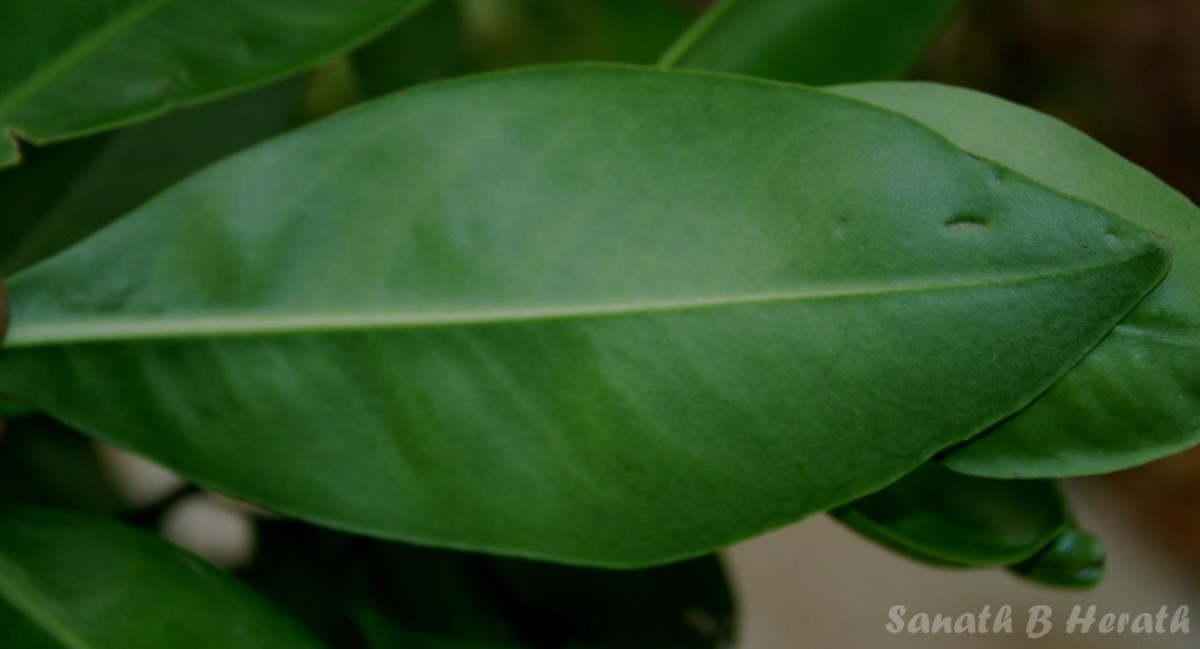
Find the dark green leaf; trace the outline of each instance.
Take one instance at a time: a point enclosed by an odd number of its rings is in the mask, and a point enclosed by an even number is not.
[[[693,15],[674,0],[590,0],[586,2],[563,2],[559,0],[504,0],[485,2],[436,2],[355,53],[353,58],[371,95],[378,95],[425,81],[488,70],[550,62],[597,61],[652,63],[688,25]]]
[[[849,85],[838,92],[908,114],[941,132],[965,150],[994,161],[1071,196],[1079,197],[1146,227],[1171,241],[1176,259],[1166,280],[1084,361],[1027,410],[946,458],[950,468],[976,475],[998,477],[1048,477],[1110,472],[1173,454],[1200,442],[1200,208],[1156,178],[1062,123],[1039,113],[977,92],[929,84],[894,84]]]
[[[107,137],[101,136],[42,149],[30,148],[23,165],[0,170],[0,234],[0,272],[9,275],[22,267],[12,261],[22,247],[26,246],[31,233],[41,226],[42,219],[69,188],[73,180],[86,169],[89,162],[94,159]],[[58,249],[44,251],[48,255]]]
[[[1048,480],[997,480],[960,475],[931,461],[885,489],[831,511],[833,516],[856,531],[890,548],[929,562],[965,566],[1003,566],[1028,558],[1057,536],[1067,522],[1066,505],[1056,484]]]
[[[711,556],[662,567],[633,571],[611,571],[490,557],[374,541],[291,523],[268,522],[263,526],[258,561],[245,577],[297,615],[322,629],[329,642],[339,647],[489,648],[710,649],[726,646],[732,635],[733,602],[719,560]],[[346,629],[356,625],[361,635]]]
[[[7,131],[39,143],[79,136],[158,115],[172,108],[229,94],[301,70],[380,33],[427,0],[128,0],[67,0],[56,2],[9,0],[0,7],[0,132]],[[0,167],[17,161],[16,147],[0,146]]]
[[[592,0],[588,2],[565,3],[558,0],[509,0],[505,2],[465,3],[465,36],[468,41],[468,53],[480,69],[494,69],[549,62],[604,61],[651,64],[670,43],[688,27],[692,16],[680,3],[669,0]]]
[[[464,33],[464,19],[459,1],[440,0],[430,3],[412,16],[370,43],[352,53],[350,58],[366,94],[373,97],[384,95],[409,86],[472,72],[475,66],[470,59],[468,36]]]
[[[369,544],[365,539],[319,529],[292,521],[267,519],[258,522],[256,536],[257,540],[253,563],[238,576],[305,625],[328,645],[340,649],[366,649],[367,645],[350,613],[351,598],[363,575],[369,575],[375,568],[374,558],[365,556],[363,549]],[[436,591],[451,575],[442,574],[422,584],[430,593]]]
[[[1090,588],[1099,584],[1105,573],[1105,552],[1102,544],[1097,538],[1071,525],[1041,551],[1032,557],[1012,567],[1012,572],[1024,578],[1046,585],[1069,588]]]
[[[372,649],[387,649],[403,638],[419,647],[480,647],[490,649],[530,647],[534,646],[523,634],[514,595],[496,581],[489,559],[478,555],[429,549],[399,544],[370,544],[370,559],[359,568],[362,577],[349,611]],[[549,625],[549,620],[538,619],[537,626]],[[367,549],[360,547],[358,556],[366,556]]]
[[[0,213],[5,217],[0,226],[0,272],[10,274],[78,241],[136,207],[160,191],[213,162],[285,130],[293,120],[299,89],[298,81],[285,81],[246,94],[178,112],[154,121],[114,133],[31,151],[25,164],[0,171]]]
[[[1161,242],[1130,223],[965,154],[906,118],[818,91],[727,76],[583,65],[499,75],[415,90],[364,105],[235,157],[187,181],[84,243],[12,278],[13,325],[0,360],[0,392],[19,397],[90,433],[140,452],[201,482],[316,522],[392,538],[601,565],[647,564],[695,555],[868,494],[1025,405],[1086,354],[1164,274],[1169,258]]]
[[[508,639],[480,639],[430,631],[398,622],[374,607],[364,606],[356,612],[355,617],[368,641],[369,649],[390,649],[396,647],[404,647],[408,649],[534,649],[531,645]]]
[[[0,501],[15,501],[102,514],[115,514],[124,509],[119,496],[112,486],[97,457],[94,442],[46,417],[35,416],[4,421],[0,443]]]
[[[24,401],[5,395],[0,395],[0,420],[27,416],[36,414],[37,409]],[[0,296],[5,295],[0,290]]]
[[[320,648],[295,622],[216,569],[156,537],[103,520],[15,506],[0,507],[0,646],[17,648],[88,649],[157,649]]]
[[[675,42],[659,63],[664,66],[713,70],[816,85],[891,78],[905,74],[948,19],[960,0],[724,0],[711,9]]]
[[[679,563],[635,571],[621,571],[568,567],[522,560],[498,559],[490,562],[495,581],[505,595],[511,614],[521,621],[523,633],[537,646],[577,649],[712,649],[729,646],[734,633],[733,600],[720,562],[714,555]]]

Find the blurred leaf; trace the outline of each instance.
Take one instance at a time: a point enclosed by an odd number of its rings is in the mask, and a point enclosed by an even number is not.
[[[5,217],[0,223],[0,272],[10,274],[73,244],[136,207],[160,191],[209,164],[287,129],[293,121],[300,83],[292,79],[231,98],[182,111],[151,122],[114,133],[29,151],[25,164],[0,171],[0,211]]]
[[[710,9],[659,60],[664,67],[705,69],[815,85],[893,78],[907,73],[958,5],[960,0],[725,0]]]
[[[158,115],[173,108],[226,95],[296,72],[379,34],[427,0],[68,0],[47,3],[40,0],[9,0],[0,6],[0,129],[40,143],[84,135]],[[0,167],[17,161],[16,146],[0,146]]]
[[[1073,526],[1066,529],[1040,552],[1010,569],[1014,574],[1038,583],[1051,586],[1069,588],[1090,588],[1099,584],[1105,573],[1105,551],[1099,539]]]
[[[343,534],[328,532],[286,520],[261,520],[258,524],[255,557],[253,564],[239,574],[240,578],[304,624],[328,645],[340,649],[366,649],[367,645],[348,611],[350,590],[358,578],[359,567],[366,564],[362,550],[366,545],[366,540]],[[425,585],[435,591],[446,577],[442,575]]]
[[[54,205],[69,188],[71,184],[97,154],[107,138],[102,136],[42,149],[28,150],[24,164],[0,170],[0,234],[0,273],[10,274],[21,268],[12,262],[19,249],[27,244],[27,237],[39,227],[44,215],[53,210]]]
[[[338,111],[351,106],[365,99],[363,85],[349,57],[343,56],[331,60],[313,69],[305,78],[304,90],[300,99],[297,114],[297,126],[324,118]]]
[[[514,615],[515,595],[500,586],[493,577],[489,559],[483,556],[421,548],[407,545],[374,543],[368,546],[370,550],[361,549],[359,555],[371,557],[359,567],[359,582],[350,612],[373,649],[390,647],[389,638],[405,638],[432,647],[474,645],[485,647],[531,647],[531,643],[523,636],[522,621]],[[547,624],[548,620],[538,620],[537,624]]]
[[[1149,174],[1059,121],[1026,108],[973,91],[930,84],[893,83],[842,87],[837,92],[907,114],[940,132],[967,151],[1011,168],[1070,196],[1078,197],[1140,224],[1171,241],[1175,261],[1167,278],[1078,366],[1028,409],[946,457],[946,464],[957,471],[991,477],[1051,477],[1111,472],[1174,454],[1200,442],[1200,208]]]
[[[488,648],[709,649],[726,646],[732,635],[733,602],[720,562],[713,556],[642,571],[611,571],[505,559],[374,541],[285,522],[265,522],[258,562],[244,577],[296,615],[325,630],[326,640],[338,647]]]
[[[26,649],[76,647],[95,649],[177,649],[221,649],[316,648],[321,646],[289,618],[218,570],[156,537],[103,520],[10,505],[0,507],[0,646]]]
[[[885,489],[830,511],[835,518],[861,534],[889,548],[928,562],[962,566],[1003,566],[1028,558],[1057,536],[1067,523],[1066,504],[1056,484],[1048,480],[995,480],[961,475],[943,467],[938,462],[930,462]]]
[[[473,67],[468,58],[464,19],[458,2],[451,0],[439,0],[429,3],[408,20],[401,23],[351,55],[351,60],[366,93],[374,98],[409,86],[468,73]]]
[[[687,28],[693,16],[678,3],[667,0],[591,0],[587,2],[564,2],[553,0],[463,0],[468,52],[480,69],[497,69],[541,63],[583,61],[605,61],[635,63],[652,63],[669,44]]]
[[[371,649],[391,649],[395,647],[404,647],[408,649],[533,649],[533,646],[515,640],[503,639],[483,639],[461,636],[451,633],[431,631],[398,622],[374,607],[370,606],[363,606],[356,611],[355,616]]]
[[[27,416],[32,415],[37,413],[37,409],[26,402],[4,395],[0,395],[0,420]]]
[[[0,502],[13,501],[100,514],[117,514],[125,508],[98,460],[93,442],[46,417],[34,416],[5,421],[0,439]]]
[[[648,565],[700,554],[871,493],[1027,404],[1086,354],[1163,277],[1169,258],[1161,242],[1130,223],[967,155],[914,122],[890,112],[802,87],[717,75],[591,65],[513,72],[414,90],[366,104],[237,156],[182,183],[81,245],[21,273],[10,282],[14,319],[0,359],[0,392],[19,397],[86,432],[147,456],[203,484],[316,522],[388,538],[605,566]]]
[[[606,61],[651,64],[673,39],[686,29],[693,15],[679,3],[668,0],[590,0],[582,2],[562,2],[558,0],[463,0],[432,3],[417,15],[355,53],[354,60],[369,92],[375,96],[427,81],[482,71],[544,63],[580,61]]]
[[[524,634],[538,646],[580,649],[671,649],[728,647],[734,636],[734,603],[718,557],[708,556],[679,563],[635,571],[618,571],[570,567],[513,559],[497,559],[490,562],[494,578],[505,592],[510,612],[523,622]]]

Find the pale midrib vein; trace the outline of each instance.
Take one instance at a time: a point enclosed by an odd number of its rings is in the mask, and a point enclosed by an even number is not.
[[[16,569],[8,563],[4,557],[0,556],[0,597],[4,597],[17,609],[25,613],[27,617],[41,629],[68,649],[94,649],[92,645],[79,636],[29,593],[11,580],[8,575],[16,574]]]
[[[954,282],[921,282],[825,288],[726,296],[602,304],[422,311],[237,314],[175,317],[97,318],[66,322],[23,323],[17,310],[3,347],[13,348],[85,343],[193,338],[241,337],[264,335],[295,335],[390,329],[408,329],[497,325],[564,320],[661,314],[708,309],[759,306],[792,302],[830,300],[990,288],[1031,283],[1074,276],[1129,263],[1137,256],[1105,263],[1032,275],[996,277]]]
[[[136,7],[110,21],[97,31],[73,45],[38,70],[6,97],[0,99],[0,127],[20,128],[20,125],[8,124],[12,112],[20,107],[23,102],[46,88],[77,63],[98,51],[116,36],[122,33],[130,27],[153,15],[178,0],[157,0]]]

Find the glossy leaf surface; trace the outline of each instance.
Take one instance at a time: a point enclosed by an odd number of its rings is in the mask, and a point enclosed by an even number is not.
[[[907,72],[948,19],[960,0],[724,0],[709,10],[664,55],[659,64],[668,67],[706,69],[815,85],[893,78]]]
[[[880,491],[831,511],[834,517],[861,534],[888,547],[923,560],[963,566],[1003,566],[1029,558],[1057,535],[1067,523],[1066,505],[1056,484],[1048,480],[997,480],[961,475],[932,461]]]
[[[0,130],[40,143],[74,137],[158,115],[175,107],[221,96],[298,71],[376,35],[426,0],[68,0],[50,3],[37,0],[14,0],[0,5]],[[16,147],[0,146],[0,167],[17,161]]]
[[[0,507],[0,646],[27,649],[125,649],[131,647],[150,649],[238,649],[295,648],[316,649],[321,646],[291,619],[218,570],[154,536],[99,519],[15,506]]]
[[[1149,174],[1057,120],[1031,110],[973,91],[929,84],[868,84],[842,88],[837,91],[908,114],[939,131],[965,150],[994,161],[1067,194],[1081,198],[1143,225],[1171,242],[1175,259],[1168,277],[1089,357],[1023,413],[948,456],[947,465],[962,472],[993,477],[1036,477],[1077,475],[1115,471],[1179,452],[1200,441],[1200,208]]]
[[[581,66],[505,74],[424,88],[373,102],[235,157],[185,182],[76,248],[25,271],[11,281],[14,321],[0,359],[0,390],[210,485],[313,521],[385,537],[593,564],[634,566],[695,555],[873,492],[1028,403],[1078,360],[1164,275],[1169,258],[1162,243],[1134,225],[969,156],[904,117],[809,89],[731,77],[627,67]]]

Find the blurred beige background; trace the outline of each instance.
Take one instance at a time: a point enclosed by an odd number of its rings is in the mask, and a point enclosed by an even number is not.
[[[739,649],[828,649],[877,647],[934,649],[966,647],[984,649],[1035,647],[1107,649],[1194,649],[1200,645],[1200,585],[1187,578],[1176,562],[1135,532],[1136,524],[1114,500],[1115,493],[1097,482],[1073,482],[1068,487],[1083,527],[1100,535],[1108,549],[1108,576],[1098,588],[1088,591],[1053,590],[1022,581],[1001,570],[948,570],[925,566],[872,545],[823,515],[734,547],[726,556],[738,590],[741,621]],[[891,634],[886,629],[889,609],[898,603],[907,607],[909,616],[920,611],[958,616],[990,604],[993,611],[1005,603],[1013,607],[1012,635],[927,635]],[[1097,605],[1097,616],[1105,612],[1154,613],[1165,603],[1173,613],[1178,605],[1190,606],[1190,635],[1100,634],[1095,626],[1090,633],[1069,635],[1063,629],[1074,605]],[[1029,606],[1048,604],[1054,611],[1055,628],[1042,639],[1029,639],[1024,630]]]

